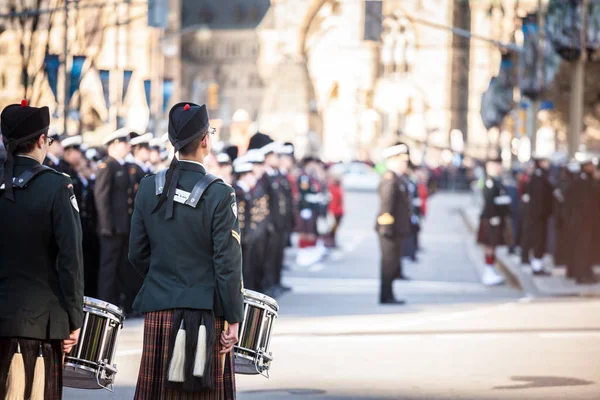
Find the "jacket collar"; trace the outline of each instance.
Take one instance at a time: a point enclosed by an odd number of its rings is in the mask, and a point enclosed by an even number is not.
[[[198,172],[205,174],[206,174],[206,170],[204,166],[202,164],[185,160],[179,160],[179,162],[181,170],[193,171]]]
[[[14,157],[14,164],[20,166],[34,166],[40,164],[38,161],[30,157],[26,156],[20,156],[18,155]]]

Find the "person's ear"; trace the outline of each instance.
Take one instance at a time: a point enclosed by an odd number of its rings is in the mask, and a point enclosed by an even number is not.
[[[209,134],[205,135],[201,142],[201,144],[203,148],[207,148],[208,146]]]
[[[38,137],[37,143],[36,143],[38,148],[42,149],[47,140],[48,140],[46,135],[43,134]]]

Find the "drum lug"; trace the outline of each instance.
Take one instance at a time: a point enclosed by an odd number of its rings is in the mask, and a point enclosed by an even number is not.
[[[107,360],[104,360],[99,363],[99,367],[96,373],[96,378],[98,386],[107,390],[110,392],[114,392],[113,378],[105,378],[110,382],[106,386],[101,383],[100,380],[101,375],[106,375],[105,372],[107,365]],[[116,364],[112,367],[109,366],[109,369],[113,369],[113,367],[116,372]]]

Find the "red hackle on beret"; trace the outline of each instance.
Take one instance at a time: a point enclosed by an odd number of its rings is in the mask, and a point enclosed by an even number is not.
[[[190,105],[188,104],[187,103],[184,107],[184,111],[188,111],[190,109]]]
[[[26,107],[28,106],[28,101],[25,99],[24,98],[21,102],[21,107],[25,108]]]

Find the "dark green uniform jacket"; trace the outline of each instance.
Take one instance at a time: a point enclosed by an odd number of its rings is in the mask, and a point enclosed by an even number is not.
[[[81,225],[71,179],[61,173],[50,171],[37,176],[23,189],[14,188],[15,203],[5,199],[4,190],[0,190],[0,337],[26,337],[36,339],[66,339],[71,331],[81,327],[83,316],[83,269]],[[39,163],[31,158],[15,157],[14,176],[20,176],[23,172]]]
[[[159,200],[155,190],[155,175],[142,179],[135,203],[130,239],[129,258],[136,268],[146,276],[141,289],[134,303],[134,309],[140,312],[147,312],[179,308],[213,309],[216,316],[224,316],[228,322],[234,323],[243,321],[243,300],[242,261],[236,199],[233,187],[218,181],[207,188],[201,201],[196,208],[175,202],[173,219],[165,220],[166,205],[153,215],[152,211]],[[178,188],[190,193],[197,182],[206,174],[205,168],[198,164],[182,161]]]

